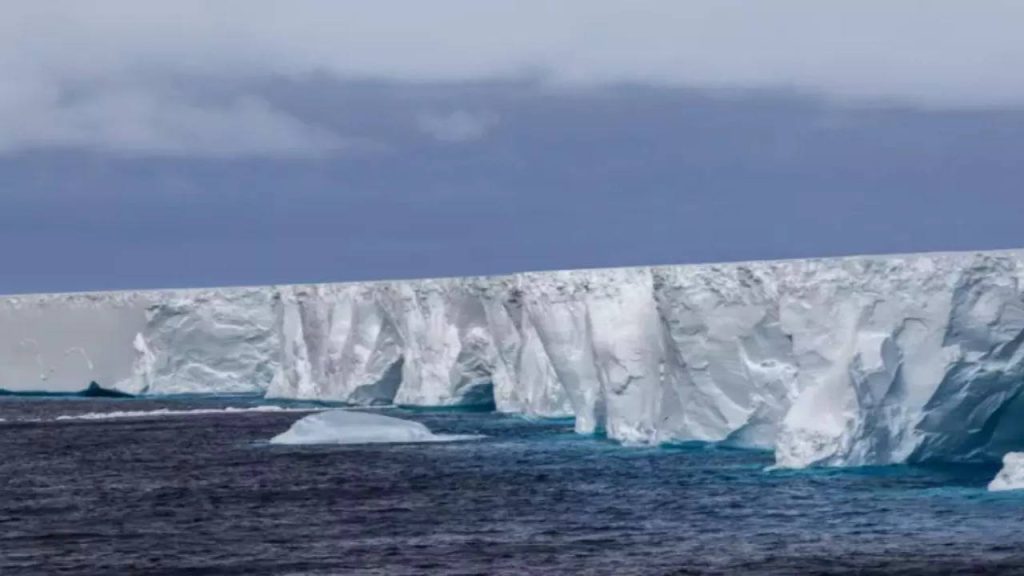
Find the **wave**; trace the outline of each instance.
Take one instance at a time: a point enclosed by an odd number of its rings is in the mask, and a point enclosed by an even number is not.
[[[52,421],[85,421],[104,420],[137,419],[207,415],[221,415],[245,413],[309,413],[321,411],[321,408],[286,408],[278,406],[267,405],[263,406],[213,408],[188,409],[184,410],[162,409],[131,411],[92,412],[88,413],[59,415],[53,418]]]

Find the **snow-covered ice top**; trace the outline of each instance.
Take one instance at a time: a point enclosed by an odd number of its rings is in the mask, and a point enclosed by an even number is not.
[[[286,431],[269,440],[271,444],[293,445],[403,443],[439,442],[464,440],[480,438],[478,436],[434,434],[424,425],[417,422],[383,415],[344,410],[330,410],[301,418]]]
[[[1011,452],[1004,455],[1003,460],[1003,466],[997,475],[990,483],[987,488],[991,491],[1003,491],[1024,489],[1024,453],[1016,452]]]
[[[539,416],[575,416],[579,433],[604,429],[609,437],[631,443],[707,441],[775,449],[778,466],[886,464],[909,461],[995,459],[1024,445],[1024,251],[881,256],[526,273],[505,276],[204,290],[20,296],[0,298],[0,389],[80,388],[91,381],[139,394],[260,392],[270,397],[426,406],[493,402],[500,411]]]

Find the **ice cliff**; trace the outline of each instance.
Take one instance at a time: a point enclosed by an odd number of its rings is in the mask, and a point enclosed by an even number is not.
[[[599,431],[626,443],[705,441],[775,449],[778,466],[886,464],[895,462],[994,460],[1024,443],[1024,251],[906,255],[530,273],[495,277],[176,291],[14,296],[0,299],[0,389],[79,388],[91,381],[140,394],[260,392],[272,397],[426,406],[494,403],[498,410],[540,417],[574,416],[579,433]]]

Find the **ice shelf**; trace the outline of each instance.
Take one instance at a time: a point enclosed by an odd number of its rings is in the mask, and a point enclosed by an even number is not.
[[[256,393],[270,397],[417,406],[493,403],[499,411],[540,417],[573,416],[580,434],[603,429],[609,437],[629,443],[708,441],[775,450],[778,466],[887,464],[900,462],[994,460],[1024,444],[1024,251],[900,255],[527,273],[503,276],[220,289],[13,296],[0,298],[0,389],[79,389],[91,382],[135,394]]]

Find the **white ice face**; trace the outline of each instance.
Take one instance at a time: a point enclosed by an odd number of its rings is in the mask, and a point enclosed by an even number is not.
[[[1003,467],[987,487],[991,491],[998,491],[1019,490],[1024,489],[1024,453],[1016,452],[1012,452],[1004,455],[1003,460]]]
[[[279,342],[273,290],[261,288],[244,289],[43,295],[0,298],[0,388],[15,390],[71,391],[85,388],[90,382],[136,394],[229,393],[262,393],[279,369]]]
[[[499,411],[539,417],[574,416],[579,433],[603,430],[609,437],[631,444],[702,441],[775,449],[778,466],[889,464],[908,461],[994,459],[1024,442],[1024,251],[930,254],[515,274],[509,276],[237,289],[11,297],[0,300],[0,388],[82,388],[91,381],[145,394],[257,392],[273,397],[416,406],[494,405]]]

